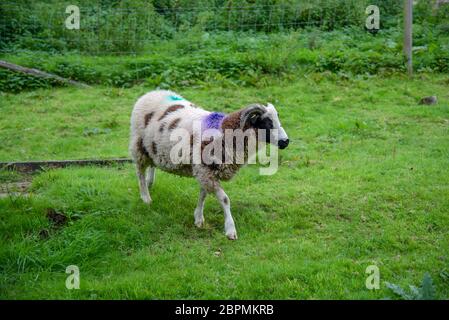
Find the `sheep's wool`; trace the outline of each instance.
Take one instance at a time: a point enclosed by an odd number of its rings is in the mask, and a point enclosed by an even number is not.
[[[236,161],[236,151],[233,144],[223,144],[221,157],[225,159],[230,158],[232,163],[205,162],[194,163],[194,152],[204,152],[211,141],[229,131],[257,128],[248,120],[258,116],[259,123],[267,123],[266,129],[277,128],[280,132],[280,136],[288,142],[288,138],[279,121],[276,110],[270,103],[266,106],[255,104],[227,115],[219,112],[209,112],[197,106],[174,92],[165,90],[154,90],[139,98],[134,107],[131,117],[130,151],[136,166],[140,195],[143,201],[148,204],[152,202],[149,190],[154,182],[156,167],[179,175],[195,177],[201,187],[200,195],[197,206],[194,212],[195,225],[199,227],[204,225],[203,207],[205,199],[208,193],[214,193],[223,208],[225,219],[224,224],[226,236],[232,240],[237,239],[237,234],[230,208],[230,200],[219,183],[231,179],[244,164]],[[180,141],[171,139],[172,132],[178,129],[184,129],[188,134],[188,141],[189,147],[186,154],[186,162],[173,161],[173,149]],[[196,131],[198,122],[201,126],[201,133],[199,138]],[[249,159],[248,150],[244,148],[245,158]],[[256,136],[257,132],[249,131]],[[263,121],[268,117],[271,121]]]

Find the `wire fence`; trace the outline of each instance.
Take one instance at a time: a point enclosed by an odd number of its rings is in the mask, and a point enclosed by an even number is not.
[[[71,79],[91,84],[104,83],[119,86],[130,86],[146,80],[150,86],[199,85],[213,81],[232,81],[234,86],[262,83],[265,75],[278,75],[297,72],[301,66],[320,72],[327,70],[340,73],[371,74],[390,70],[405,71],[405,63],[402,51],[403,33],[403,1],[391,0],[376,0],[375,10],[367,0],[320,0],[316,1],[296,0],[284,1],[254,0],[250,1],[214,0],[177,1],[151,0],[115,0],[79,1],[74,5],[58,1],[38,1],[31,3],[19,0],[0,2],[0,53],[6,61],[29,67],[33,67]],[[433,51],[422,49],[417,60],[418,69],[443,71],[449,68],[446,45],[436,37],[435,30],[442,30],[440,34],[448,34],[449,5],[443,10],[436,10],[430,0],[419,0],[414,7],[414,16],[422,28],[416,46],[423,48],[432,40]],[[1,77],[16,78],[0,73],[0,88],[2,84]]]
[[[314,27],[329,31],[338,28],[350,27],[364,29],[366,16],[364,1],[348,0],[344,1],[319,1],[313,2],[297,1],[274,4],[252,4],[229,1],[222,6],[178,6],[174,7],[156,6],[149,1],[138,1],[134,3],[130,1],[118,2],[116,6],[105,5],[105,1],[91,2],[74,6],[63,3],[39,3],[25,7],[13,2],[3,2],[0,7],[3,18],[0,24],[0,34],[3,46],[20,38],[18,48],[52,48],[60,51],[64,49],[75,50],[85,53],[98,55],[107,54],[138,54],[152,49],[150,45],[173,39],[189,37],[193,40],[198,40],[191,34],[227,32],[238,38],[242,32],[253,33],[289,32]]]

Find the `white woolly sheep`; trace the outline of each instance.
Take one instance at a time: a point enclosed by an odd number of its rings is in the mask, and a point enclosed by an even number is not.
[[[187,156],[191,160],[188,164],[174,162],[171,157],[171,152],[177,142],[170,139],[174,130],[181,129],[189,133],[190,146],[199,142],[194,129],[195,123],[202,123],[202,129],[212,129],[222,133],[226,130],[241,130],[246,133],[251,131],[257,137],[257,130],[247,130],[251,129],[266,129],[266,136],[260,136],[266,141],[276,145],[282,150],[289,144],[289,140],[279,121],[276,109],[270,103],[266,106],[255,104],[227,115],[220,113],[203,110],[172,91],[156,90],[150,92],[139,98],[134,107],[131,118],[130,152],[136,165],[141,198],[146,204],[151,202],[149,191],[155,180],[155,168],[157,167],[165,171],[185,176],[192,176],[196,178],[201,188],[198,203],[194,213],[195,225],[201,227],[204,222],[203,209],[205,199],[208,193],[214,193],[224,210],[225,226],[225,235],[232,240],[237,239],[237,234],[233,218],[230,209],[230,200],[220,185],[220,180],[230,180],[243,165],[235,162],[229,163],[218,163],[207,164],[202,161],[198,163],[192,162],[194,147]],[[270,133],[277,128],[278,136],[274,142]],[[202,150],[207,143],[200,138],[199,144]],[[229,151],[228,146],[224,146],[224,153]],[[248,156],[248,150],[245,144],[245,155]],[[234,160],[235,152],[230,150]],[[212,136],[209,142],[214,140]]]

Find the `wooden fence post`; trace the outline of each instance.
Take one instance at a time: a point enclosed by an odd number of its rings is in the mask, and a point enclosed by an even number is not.
[[[413,75],[412,49],[412,38],[413,16],[413,0],[404,0],[404,53],[406,57],[407,61],[407,71],[409,76]]]

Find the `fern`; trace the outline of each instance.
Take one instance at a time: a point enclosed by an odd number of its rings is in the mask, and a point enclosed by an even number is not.
[[[427,272],[425,274],[420,287],[418,288],[412,285],[409,286],[409,292],[406,292],[403,288],[396,284],[386,282],[386,286],[397,296],[404,300],[437,300],[435,287],[433,281],[431,277]]]
[[[420,300],[435,300],[436,298],[436,292],[435,288],[433,284],[433,281],[431,277],[427,272],[424,276],[421,288],[421,291]]]

